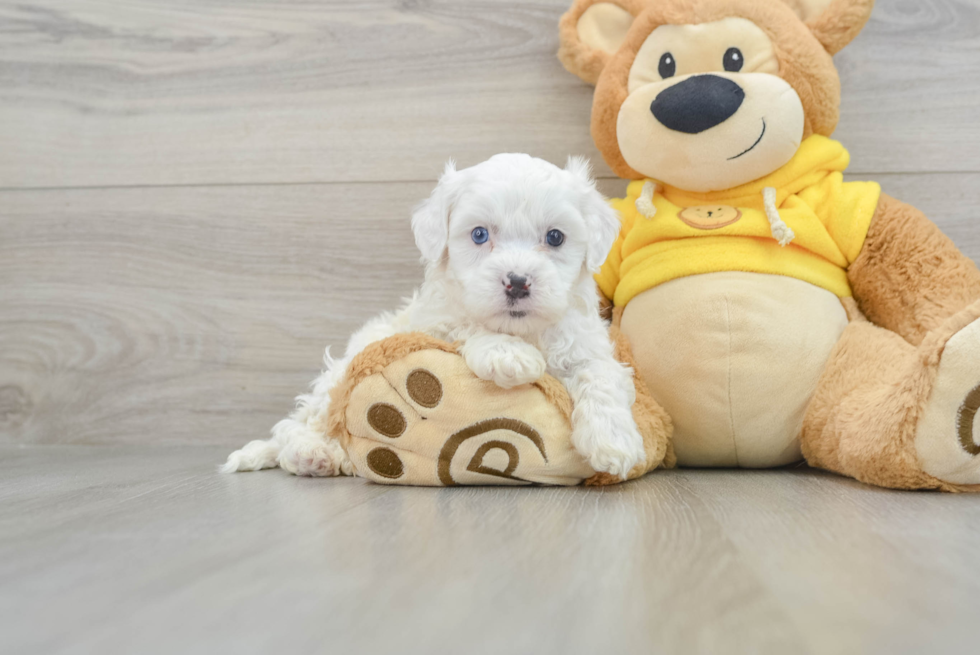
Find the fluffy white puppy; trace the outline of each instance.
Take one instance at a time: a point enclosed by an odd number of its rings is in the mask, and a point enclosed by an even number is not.
[[[607,328],[599,313],[599,301],[592,274],[602,264],[621,227],[616,213],[596,189],[586,160],[570,158],[565,170],[524,154],[502,154],[459,172],[450,161],[432,194],[414,213],[411,224],[425,267],[425,282],[400,311],[377,316],[351,337],[344,358],[336,361],[325,355],[326,371],[314,381],[311,393],[299,396],[296,410],[272,429],[272,439],[253,441],[230,455],[222,470],[229,472],[281,467],[296,475],[327,476],[352,473],[351,465],[338,441],[325,431],[330,389],[341,380],[352,358],[371,343],[402,332],[419,331],[444,340],[461,342],[460,351],[470,369],[479,377],[506,388],[533,382],[547,372],[564,383],[574,403],[572,443],[594,469],[625,478],[630,469],[645,459],[642,441],[630,409],[636,397],[631,370],[615,360]]]

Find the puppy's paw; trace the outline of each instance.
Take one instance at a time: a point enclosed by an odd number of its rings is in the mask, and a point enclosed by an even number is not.
[[[544,375],[546,368],[545,359],[538,349],[522,341],[497,342],[487,346],[468,349],[465,353],[466,363],[477,377],[494,382],[499,387],[507,389],[537,381]]]
[[[614,476],[621,480],[626,480],[633,468],[645,461],[645,454],[642,449],[642,444],[639,450],[631,448],[624,448],[617,444],[602,443],[594,450],[589,457],[590,466],[598,472],[604,472]]]
[[[647,460],[642,438],[629,411],[618,411],[582,418],[575,422],[572,437],[573,443],[578,451],[587,459],[591,467],[599,473],[606,473],[625,481],[633,469]]]
[[[284,446],[278,458],[279,466],[290,473],[297,476],[326,477],[352,474],[352,467],[346,454],[338,442],[332,438],[324,440],[305,440],[291,441]]]

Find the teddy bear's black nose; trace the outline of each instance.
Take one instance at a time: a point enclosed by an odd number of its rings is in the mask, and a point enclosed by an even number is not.
[[[652,103],[650,109],[656,119],[668,129],[688,134],[698,134],[722,123],[736,113],[744,100],[745,92],[738,84],[729,79],[713,75],[697,75],[670,87],[659,94]]]

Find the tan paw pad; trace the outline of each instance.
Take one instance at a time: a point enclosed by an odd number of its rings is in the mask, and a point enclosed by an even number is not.
[[[976,417],[980,406],[980,319],[955,334],[947,343],[943,351],[934,385],[917,428],[915,446],[923,471],[945,482],[965,485],[980,484],[980,420]]]
[[[344,413],[346,429],[350,435],[347,451],[358,475],[380,483],[431,486],[477,485],[578,484],[595,473],[571,446],[567,397],[564,403],[556,402],[536,384],[505,390],[475,376],[458,355],[440,350],[419,350],[388,364],[379,372],[364,378],[354,387]]]

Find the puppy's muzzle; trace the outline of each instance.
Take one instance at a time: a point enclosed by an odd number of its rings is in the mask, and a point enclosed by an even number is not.
[[[745,99],[745,92],[739,85],[729,79],[713,75],[696,75],[663,90],[652,102],[650,109],[656,119],[668,129],[688,134],[698,134],[724,122],[736,113]]]
[[[510,301],[515,301],[530,297],[530,284],[526,276],[520,276],[512,272],[507,274],[507,280],[502,282],[505,288],[505,293]]]

